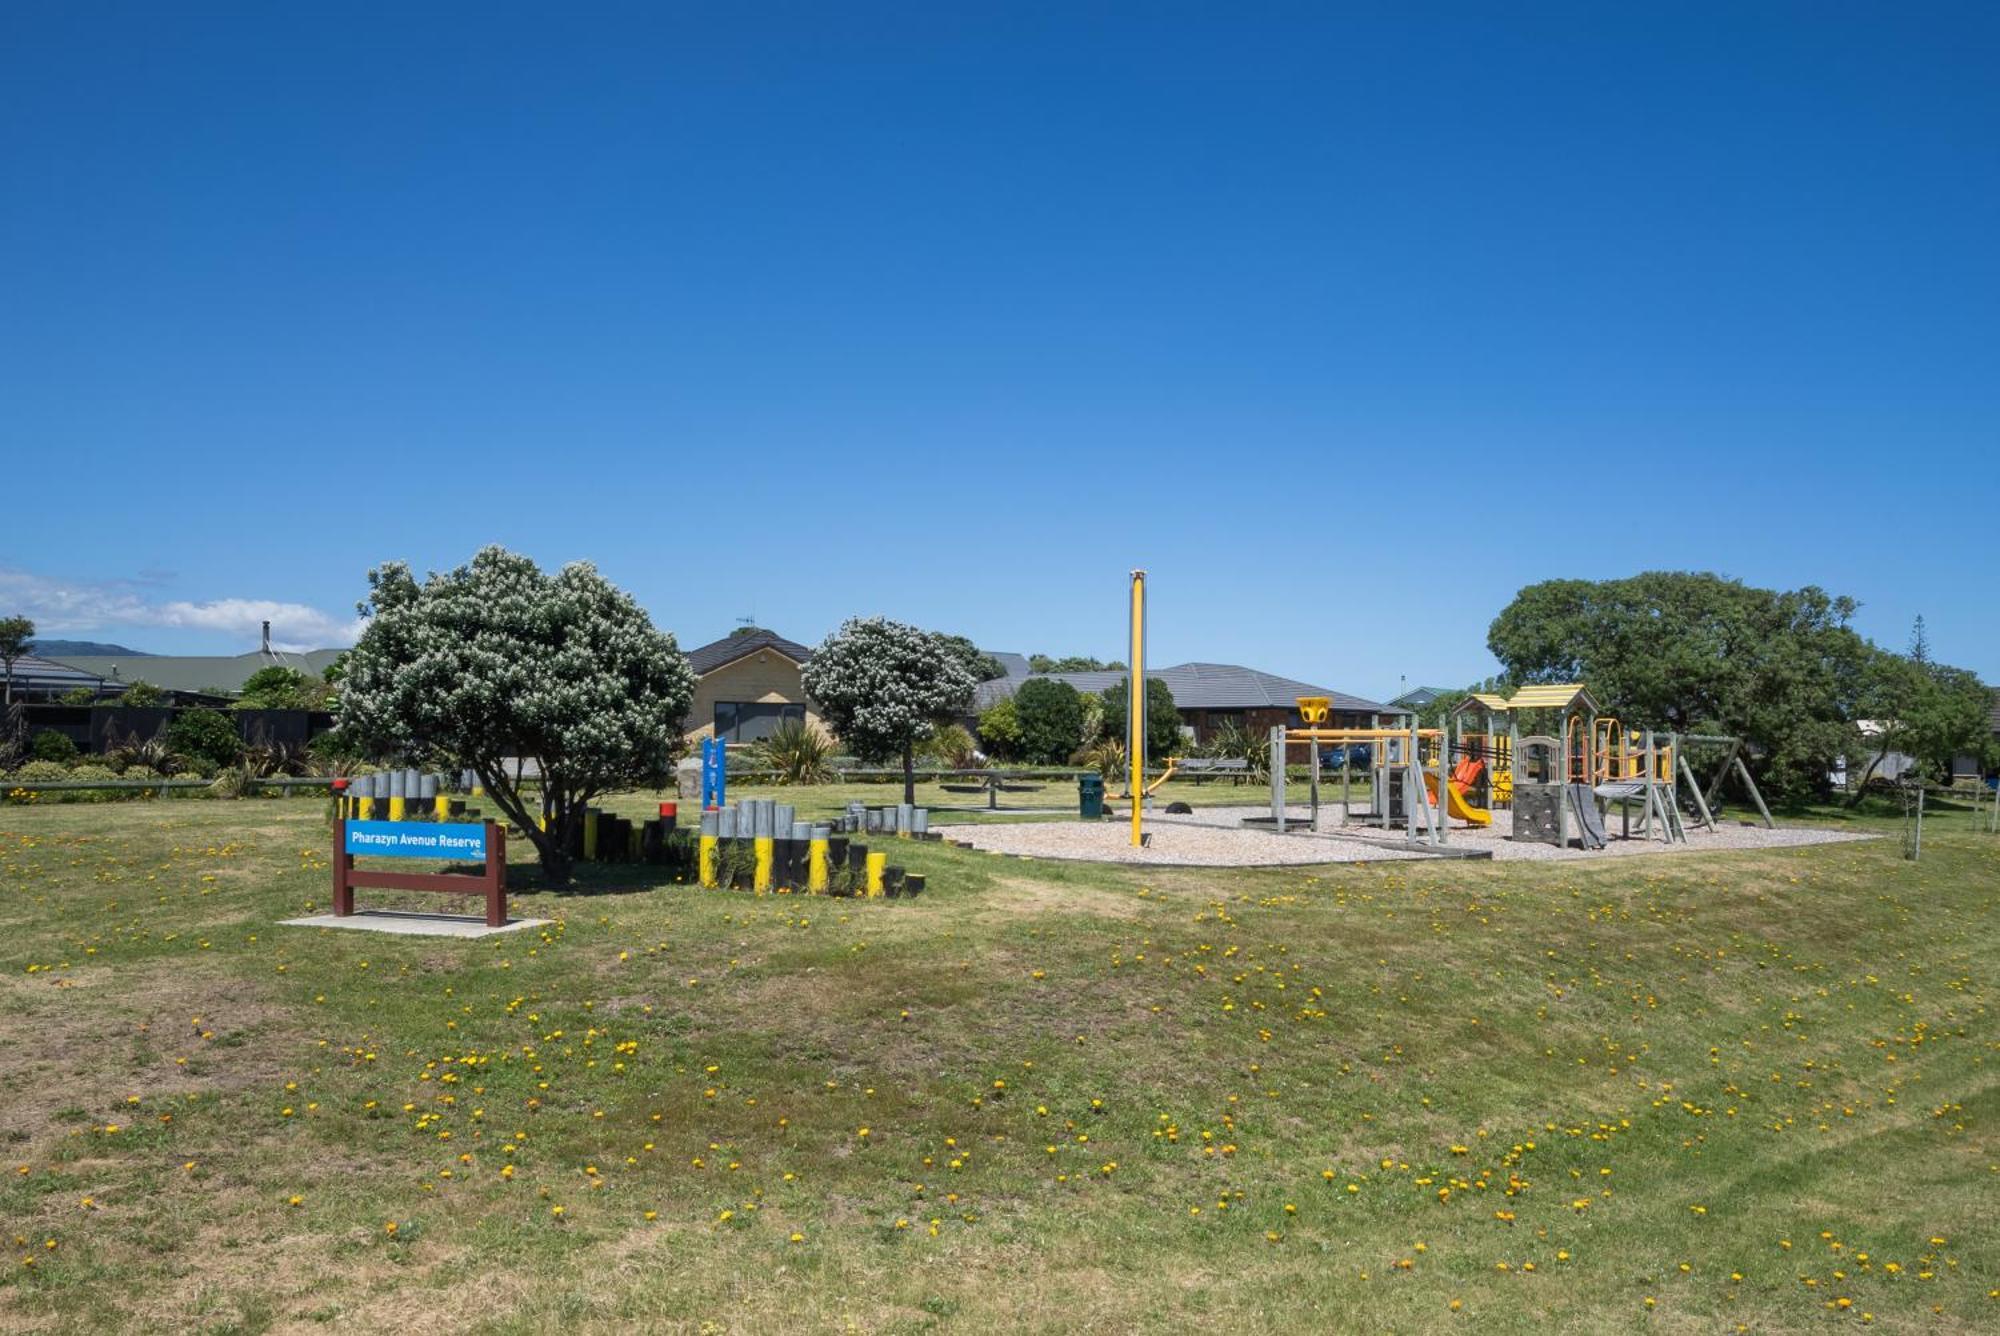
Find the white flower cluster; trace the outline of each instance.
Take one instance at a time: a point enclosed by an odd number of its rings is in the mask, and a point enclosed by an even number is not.
[[[889,759],[932,734],[939,721],[967,710],[977,682],[962,654],[942,635],[880,617],[850,619],[817,647],[802,671],[803,685],[843,744],[865,760]]]
[[[643,609],[586,563],[572,564],[549,576],[527,557],[488,546],[466,566],[418,581],[401,562],[370,571],[371,598],[361,609],[371,618],[349,658],[340,709],[342,730],[379,753],[476,771],[491,788],[501,779],[503,758],[532,758],[546,784],[572,802],[616,788],[662,783],[682,745],[682,726],[694,693],[694,675],[672,636],[656,631]]]

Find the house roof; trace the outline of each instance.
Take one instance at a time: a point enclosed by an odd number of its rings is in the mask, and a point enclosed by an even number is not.
[[[1421,686],[1402,693],[1391,700],[1390,705],[1415,709],[1431,704],[1448,689]]]
[[[1399,715],[1408,711],[1318,686],[1237,665],[1193,662],[1147,671],[1148,680],[1162,680],[1171,692],[1177,708],[1204,710],[1295,709],[1298,696],[1326,696],[1334,710],[1344,712]],[[1066,682],[1081,692],[1099,693],[1129,680],[1125,669],[1012,676],[980,684],[973,702],[979,710],[1012,695],[1024,681],[1039,677]]]
[[[811,650],[763,628],[742,634],[728,636],[687,652],[690,665],[697,676],[703,676],[763,649],[771,649],[800,666],[809,661]]]
[[[0,667],[0,676],[9,677],[16,691],[52,692],[61,693],[80,687],[100,688],[105,684],[99,676],[64,663],[31,655],[24,655],[14,661],[10,672]]]
[[[1027,656],[1017,653],[993,651],[988,650],[983,652],[1000,664],[1008,678],[1020,677],[1024,678],[1031,675],[1033,671]]]
[[[169,690],[195,693],[207,691],[238,692],[250,676],[265,667],[282,666],[320,675],[343,650],[324,648],[297,653],[257,650],[237,655],[197,656],[143,655],[127,656],[68,656],[61,660],[64,665],[121,687],[140,681]]]

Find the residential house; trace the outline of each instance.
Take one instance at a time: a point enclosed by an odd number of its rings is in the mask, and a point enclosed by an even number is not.
[[[685,725],[689,741],[718,736],[731,743],[749,743],[768,738],[783,722],[797,720],[825,733],[825,724],[808,699],[802,683],[801,671],[812,651],[769,630],[751,628],[688,651],[689,662],[697,678],[694,700]]]

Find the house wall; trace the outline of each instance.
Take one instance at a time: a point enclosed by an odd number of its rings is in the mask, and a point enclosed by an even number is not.
[[[765,649],[711,671],[698,680],[686,727],[686,736],[691,742],[714,735],[715,705],[721,701],[804,704],[808,726],[823,734],[828,732],[822,719],[806,698],[799,665],[774,650]]]

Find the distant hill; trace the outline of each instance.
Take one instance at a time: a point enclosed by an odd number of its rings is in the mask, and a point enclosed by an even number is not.
[[[39,656],[59,658],[66,656],[101,656],[156,657],[148,652],[135,650],[118,644],[83,640],[37,639],[30,644],[31,652]]]

